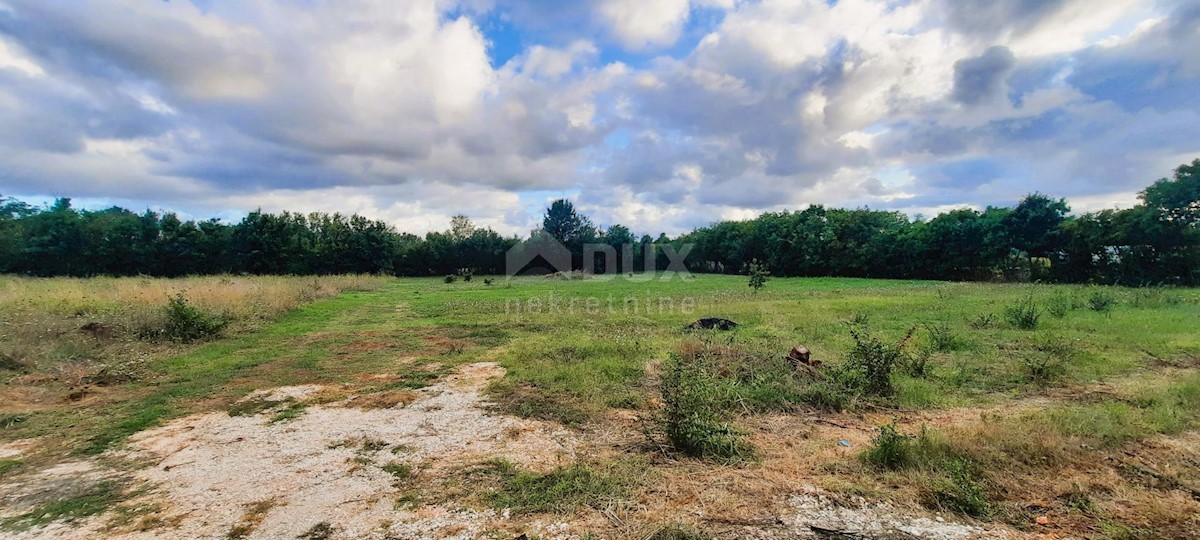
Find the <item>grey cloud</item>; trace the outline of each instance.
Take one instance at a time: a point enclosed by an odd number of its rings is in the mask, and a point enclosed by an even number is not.
[[[954,85],[952,95],[955,100],[966,105],[975,105],[985,101],[1003,92],[1005,79],[1015,66],[1016,58],[1008,48],[1003,46],[993,46],[977,57],[961,59],[955,63]]]
[[[950,26],[958,31],[985,39],[995,38],[1006,32],[1019,34],[1035,27],[1046,18],[1057,13],[1073,1],[1082,1],[1089,2],[1094,0],[939,0],[936,4],[943,12]]]

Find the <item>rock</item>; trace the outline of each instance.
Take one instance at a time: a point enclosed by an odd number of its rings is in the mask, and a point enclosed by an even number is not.
[[[722,318],[702,318],[686,326],[685,329],[693,330],[706,329],[713,329],[725,331],[731,330],[739,326],[737,322]]]

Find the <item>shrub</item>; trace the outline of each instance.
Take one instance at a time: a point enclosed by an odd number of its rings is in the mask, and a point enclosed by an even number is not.
[[[1031,330],[1037,328],[1041,313],[1032,296],[1030,296],[1025,299],[1015,304],[1009,305],[1005,310],[1005,317],[1008,323],[1015,328],[1025,330]]]
[[[455,283],[457,280],[457,276],[452,274],[449,274],[444,277],[444,283],[449,284]]]
[[[929,361],[932,355],[932,351],[927,348],[920,348],[912,354],[907,356],[907,360],[904,364],[904,368],[907,374],[915,378],[926,378],[929,374]]]
[[[1072,308],[1072,299],[1063,294],[1059,293],[1051,297],[1047,304],[1047,312],[1057,318],[1064,318]]]
[[[749,277],[748,285],[756,293],[763,287],[768,280],[770,273],[763,264],[754,258],[746,267],[746,272]]]
[[[986,516],[991,511],[991,505],[981,484],[977,478],[977,474],[971,462],[965,459],[954,459],[944,463],[944,477],[934,483],[931,490],[933,501],[938,507],[976,517]]]
[[[1116,298],[1110,293],[1102,289],[1096,289],[1089,296],[1087,302],[1088,307],[1093,311],[1102,312],[1109,312],[1116,303]]]
[[[667,438],[675,448],[687,455],[726,463],[746,461],[752,457],[752,448],[733,427],[724,421],[719,410],[716,386],[699,362],[688,362],[678,355],[671,355],[662,381],[661,394],[665,408],[663,414],[663,429]]]
[[[948,323],[925,324],[925,326],[929,334],[930,345],[935,351],[944,352],[956,350],[963,344]]]
[[[494,279],[492,278],[484,278],[483,283],[484,281],[485,286],[490,286],[494,283]]]
[[[837,375],[838,380],[850,388],[874,395],[891,395],[893,391],[891,377],[893,369],[904,361],[904,350],[915,331],[915,327],[909,330],[905,337],[896,344],[885,343],[870,333],[866,327],[851,325],[850,333],[855,343],[849,355],[848,360]]]
[[[983,313],[985,314],[980,314],[967,318],[967,323],[971,328],[979,330],[980,329],[986,329],[995,325],[997,317],[991,313]]]
[[[463,278],[464,282],[470,282],[473,277],[474,270],[470,268],[462,268],[458,270],[457,274]]]
[[[861,458],[868,463],[882,469],[897,470],[908,468],[935,468],[943,464],[952,453],[948,446],[937,439],[923,426],[917,435],[906,435],[899,432],[896,423],[891,423],[879,427],[870,447],[861,454]]]
[[[181,342],[190,342],[214,337],[225,327],[228,321],[224,317],[207,314],[190,304],[182,291],[173,296],[168,298],[168,303],[164,310],[165,320],[158,337]]]

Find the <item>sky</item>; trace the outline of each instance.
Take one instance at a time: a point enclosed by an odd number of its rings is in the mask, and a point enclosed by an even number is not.
[[[1200,0],[191,0],[0,0],[0,194],[38,202],[67,196],[84,206],[175,210],[188,217],[236,219],[252,209],[360,213],[414,233],[447,229],[450,216],[461,213],[504,234],[528,234],[550,199],[567,197],[601,226],[623,223],[639,234],[678,233],[719,220],[751,218],[765,211],[800,210],[811,204],[895,210],[926,217],[951,208],[1011,205],[1032,191],[1066,198],[1076,212],[1133,205],[1139,190],[1200,155]]]

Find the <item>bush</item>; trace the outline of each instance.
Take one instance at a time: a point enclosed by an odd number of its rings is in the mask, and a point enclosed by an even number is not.
[[[449,284],[455,283],[457,280],[457,276],[452,274],[449,274],[444,277],[444,283]]]
[[[872,440],[872,445],[860,455],[864,461],[879,468],[891,470],[898,470],[908,468],[927,468],[936,467],[945,462],[951,452],[948,446],[934,438],[923,425],[918,435],[906,435],[899,432],[895,423],[879,427],[876,435]]]
[[[490,286],[494,283],[494,279],[492,278],[484,278],[483,283],[484,281],[485,286]]]
[[[909,330],[905,337],[896,344],[888,344],[871,334],[865,326],[851,325],[850,333],[855,343],[849,354],[848,360],[836,375],[837,379],[850,388],[874,395],[884,396],[893,394],[891,375],[895,367],[904,361],[904,350],[915,331],[915,327]]]
[[[1008,323],[1017,329],[1028,330],[1036,329],[1040,319],[1041,312],[1031,296],[1015,304],[1009,305],[1005,310],[1005,317]]]
[[[1072,308],[1072,299],[1061,293],[1053,296],[1050,299],[1047,303],[1047,312],[1053,316],[1060,319],[1065,317]]]
[[[218,335],[228,322],[226,318],[219,316],[207,314],[190,304],[182,291],[173,296],[168,298],[168,303],[164,310],[165,320],[158,336],[153,336],[185,343],[210,338]]]
[[[1110,293],[1101,289],[1096,289],[1089,296],[1087,302],[1088,307],[1093,311],[1102,312],[1108,312],[1116,305],[1116,298]]]
[[[956,350],[963,344],[948,323],[925,324],[925,326],[929,334],[930,345],[935,351],[944,352]]]
[[[677,449],[687,455],[726,463],[748,461],[753,455],[752,448],[733,427],[723,420],[715,384],[699,362],[688,362],[678,355],[671,355],[662,382],[661,393],[665,408],[663,414],[663,430],[671,444]]]
[[[996,316],[991,313],[986,313],[984,314],[980,314],[967,318],[967,324],[972,328],[977,330],[990,328],[996,324]]]
[[[965,459],[954,459],[945,463],[943,467],[944,477],[932,485],[931,494],[935,505],[942,508],[976,517],[983,517],[990,513],[991,506],[984,489],[978,480],[976,471],[971,462]]]
[[[470,282],[473,277],[474,270],[470,268],[462,268],[458,270],[457,274],[463,278],[464,282]]]

